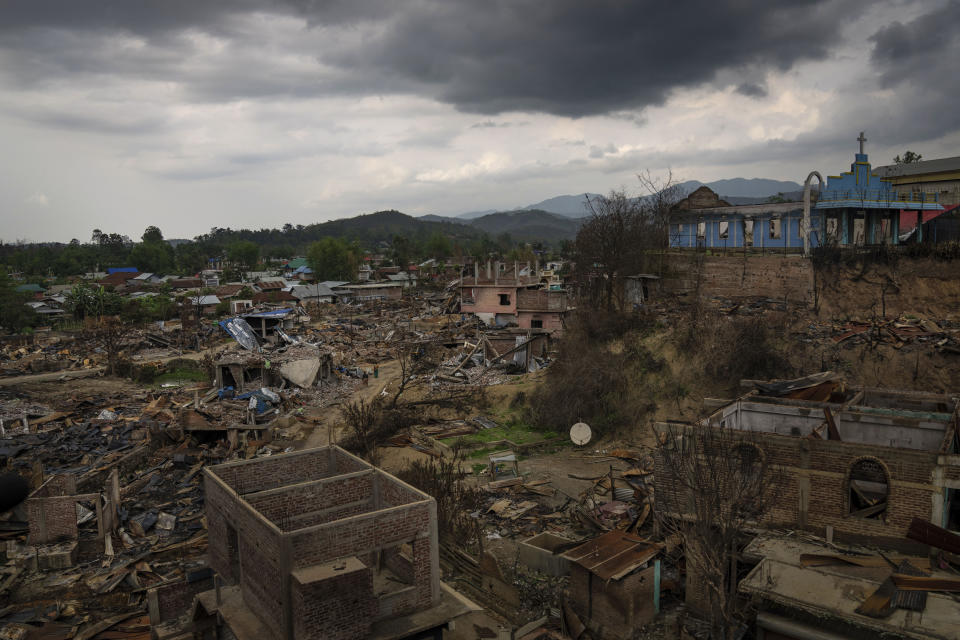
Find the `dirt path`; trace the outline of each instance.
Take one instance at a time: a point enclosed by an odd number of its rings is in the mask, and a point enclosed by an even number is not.
[[[93,368],[76,370],[65,370],[46,373],[0,378],[0,387],[8,387],[45,382],[54,382],[73,379],[92,377],[101,375],[106,371],[106,367],[101,366]]]
[[[307,412],[318,422],[312,432],[302,443],[302,448],[310,448],[330,445],[330,434],[334,442],[341,440],[342,432],[341,415],[338,405],[331,405],[327,407],[313,408]],[[383,393],[385,398],[392,397],[391,392],[395,393],[400,379],[400,367],[398,361],[394,360],[379,364],[379,378],[368,377],[368,386],[361,386],[349,397],[348,401],[355,401],[362,400],[368,403]],[[372,372],[373,365],[360,363],[356,365]]]

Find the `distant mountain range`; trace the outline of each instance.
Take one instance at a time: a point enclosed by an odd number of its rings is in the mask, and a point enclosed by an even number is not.
[[[705,183],[695,180],[687,181],[680,184],[681,189],[686,193],[692,192],[697,188],[704,185],[717,192],[720,197],[734,204],[748,204],[764,202],[770,197],[782,193],[789,199],[802,191],[802,186],[796,182],[757,178],[732,178]],[[586,207],[586,198],[593,198],[602,194],[590,193],[555,196],[533,204],[515,207],[512,212],[535,210],[556,214],[570,218],[583,218],[590,214]],[[498,213],[495,209],[462,213],[451,217],[434,216],[423,216],[424,219],[439,221],[464,220],[472,220]]]
[[[495,236],[505,232],[520,241],[537,240],[555,242],[565,239],[572,239],[576,234],[582,219],[589,215],[585,199],[599,197],[595,192],[576,195],[560,195],[532,204],[518,207],[509,211],[482,210],[463,213],[452,216],[426,215],[417,219],[437,223],[462,224]],[[723,199],[735,205],[756,204],[768,201],[771,197],[779,195],[788,201],[802,200],[802,186],[796,182],[757,178],[733,178],[705,183],[693,180],[679,184],[685,195],[704,185],[715,191]]]
[[[748,179],[740,178],[724,179],[706,183],[694,180],[684,182],[680,185],[685,191],[690,192],[701,186],[705,185],[714,191],[724,199],[745,197],[750,198],[759,198],[763,201],[772,196],[783,193],[802,191],[802,185],[796,182],[757,178]]]

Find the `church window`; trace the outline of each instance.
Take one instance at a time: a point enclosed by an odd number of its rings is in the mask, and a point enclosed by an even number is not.
[[[781,239],[781,223],[782,221],[778,218],[772,218],[770,221],[770,226],[769,233],[771,239]]]

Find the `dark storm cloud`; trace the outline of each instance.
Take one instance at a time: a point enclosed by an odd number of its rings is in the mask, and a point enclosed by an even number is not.
[[[768,91],[766,87],[763,83],[745,82],[737,86],[736,89],[737,93],[749,97],[754,97],[759,98],[768,96]]]
[[[945,70],[951,70],[950,77],[943,77],[941,81],[957,81],[956,65],[960,48],[960,1],[954,0],[939,9],[921,16],[906,24],[895,22],[877,31],[870,39],[874,44],[870,60],[881,72],[884,85],[888,87],[904,82],[911,83],[921,83]]]
[[[895,97],[889,107],[888,124],[904,142],[930,139],[960,129],[960,111],[955,103],[960,92],[960,74],[957,69],[957,62],[960,58],[960,1],[952,0],[946,4],[907,23],[895,22],[879,30],[870,37],[872,44],[871,63],[879,74],[881,86],[895,91]]]
[[[663,104],[672,89],[710,82],[719,71],[787,69],[799,60],[824,58],[839,40],[839,27],[856,11],[858,2],[791,0],[680,3],[663,1],[497,0],[322,1],[318,0],[170,0],[163,2],[21,0],[5,4],[0,32],[0,48],[7,49],[7,66],[21,64],[28,72],[7,71],[23,80],[82,73],[145,77],[182,83],[194,99],[214,101],[247,97],[357,95],[407,92],[438,99],[464,111],[488,114],[521,110],[577,117]],[[292,16],[305,20],[305,32],[287,42],[271,42],[266,53],[244,57],[244,50],[260,51],[264,42],[256,28],[237,20],[268,15]],[[198,69],[191,58],[190,44],[179,37],[185,32],[209,33],[227,41],[232,53],[211,69]],[[147,39],[148,50],[119,56],[101,47],[98,39],[113,33],[131,34]],[[316,69],[287,69],[269,54],[280,51],[314,58]],[[342,39],[331,38],[328,27],[345,26]],[[66,46],[59,50],[55,42],[62,37]]]

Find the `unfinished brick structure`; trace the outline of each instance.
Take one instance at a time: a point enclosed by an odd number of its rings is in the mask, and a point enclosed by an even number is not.
[[[428,609],[438,604],[441,595],[435,500],[340,448],[332,446],[253,460],[223,464],[205,469],[205,483],[210,565],[223,580],[239,585],[244,604],[277,639],[338,638],[364,638],[376,621]]]
[[[26,502],[29,530],[28,542],[32,545],[38,545],[78,539],[77,502],[87,502],[95,505],[98,525],[98,539],[105,535],[104,511],[98,494],[77,494],[76,481],[75,476],[66,474],[52,476],[30,494]]]
[[[846,388],[835,382],[825,382],[813,388],[778,396],[754,391],[721,408],[696,425],[657,424],[662,439],[679,435],[689,429],[724,428],[751,431],[752,442],[770,466],[781,470],[776,502],[767,517],[770,525],[805,529],[824,536],[830,528],[839,540],[879,542],[897,548],[910,547],[905,532],[915,516],[950,529],[960,529],[960,451],[957,438],[958,402],[953,396],[862,388]],[[669,514],[683,514],[685,502],[680,485],[673,480],[660,454],[656,456],[657,507]]]
[[[534,289],[517,289],[517,321],[520,328],[529,329],[541,329],[553,331],[564,329],[564,317],[569,309],[565,290]]]

